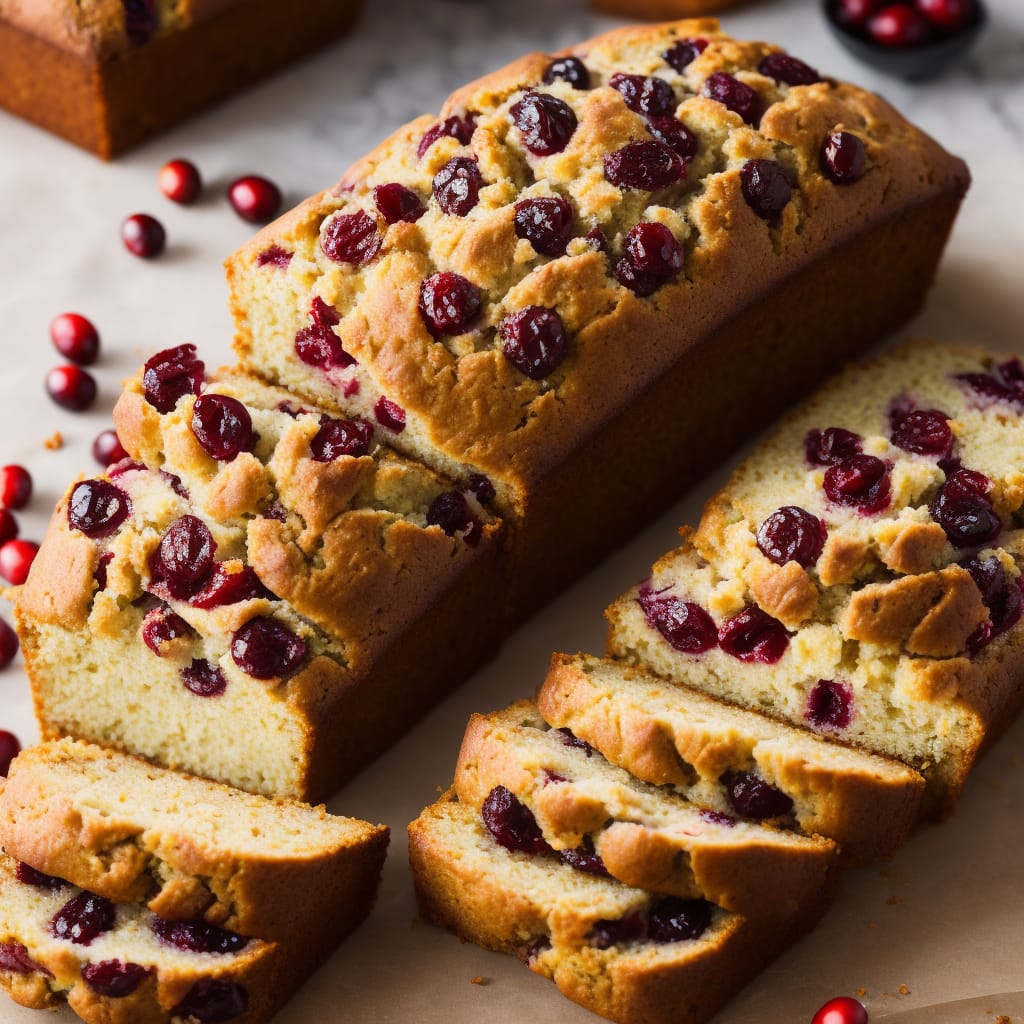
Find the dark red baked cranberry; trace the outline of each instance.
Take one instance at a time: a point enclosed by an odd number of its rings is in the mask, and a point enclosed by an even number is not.
[[[121,239],[126,249],[132,254],[145,259],[154,258],[162,252],[166,243],[166,233],[162,224],[149,214],[137,213],[126,218],[121,224]]]
[[[603,162],[606,179],[617,187],[651,191],[667,188],[683,179],[686,173],[686,162],[673,148],[663,142],[654,140],[629,143],[620,149],[605,156]]]
[[[988,496],[992,483],[981,473],[959,468],[946,480],[930,507],[932,518],[942,527],[951,543],[958,548],[978,546],[994,540],[1001,530],[1001,523],[993,508],[991,500]]]
[[[276,215],[282,203],[282,195],[276,184],[264,177],[256,175],[246,175],[235,180],[228,186],[227,196],[232,207],[241,218],[252,223],[265,223]]]
[[[189,492],[177,475],[161,470],[160,475],[177,495],[187,501],[189,500]],[[143,469],[146,467],[138,467]]]
[[[285,522],[287,518],[286,510],[280,504],[275,502],[269,505],[262,513],[262,518],[281,522]]]
[[[432,184],[432,193],[442,211],[450,216],[465,217],[478,203],[480,189],[485,185],[475,158],[465,157],[455,157],[450,160],[435,174]]]
[[[111,550],[100,554],[94,574],[98,592],[106,589],[108,581],[108,568],[114,557],[114,553]]]
[[[59,315],[51,321],[49,330],[51,339],[58,352],[71,362],[82,365],[90,365],[96,361],[100,350],[100,341],[97,329],[87,318],[77,313],[70,312]]]
[[[507,315],[499,324],[499,333],[502,339],[504,355],[515,368],[531,379],[540,380],[550,375],[564,360],[568,349],[568,341],[562,320],[554,310],[539,306],[530,306]]]
[[[793,810],[793,802],[790,797],[755,772],[749,771],[727,772],[721,780],[725,788],[728,801],[733,810],[742,817],[758,821],[790,815]]]
[[[835,504],[856,508],[863,515],[875,514],[884,510],[889,505],[891,494],[890,474],[887,464],[874,456],[859,454],[829,466],[824,475],[823,488],[828,499]]]
[[[682,247],[668,227],[658,222],[642,222],[635,225],[627,234],[624,240],[624,253],[633,265],[643,273],[650,274],[660,278],[671,278],[677,275],[684,265],[684,255]]]
[[[554,730],[563,745],[575,749],[582,750],[589,759],[594,754],[594,748],[586,741],[578,737],[568,727],[562,727]]]
[[[632,74],[616,73],[609,78],[609,85],[620,93],[627,107],[637,113],[655,117],[673,115],[678,102],[672,87],[666,80],[657,77]]]
[[[108,899],[84,890],[71,899],[55,914],[50,923],[50,933],[56,938],[87,946],[99,936],[113,928],[116,920],[116,914],[114,906]]]
[[[92,539],[108,537],[116,531],[127,518],[131,511],[131,502],[127,494],[117,486],[105,480],[91,479],[77,483],[71,494],[68,506],[68,521],[71,528],[80,531]]]
[[[479,473],[470,474],[467,484],[468,488],[482,505],[489,505],[496,499],[496,491],[493,483],[485,474]]]
[[[152,970],[132,962],[124,963],[116,959],[83,965],[81,972],[81,976],[91,990],[99,996],[107,998],[123,998],[133,993]]]
[[[978,588],[989,615],[988,621],[981,624],[968,640],[967,647],[972,655],[977,653],[991,641],[1008,630],[1020,620],[1022,611],[1021,579],[1010,577],[997,557],[991,556],[983,560],[973,559],[964,564]]]
[[[163,944],[184,951],[206,954],[227,954],[239,952],[249,944],[249,938],[215,926],[203,921],[173,921],[154,915],[151,924],[152,931]]]
[[[805,569],[816,563],[823,549],[827,534],[825,524],[813,514],[798,506],[784,506],[771,514],[760,525],[757,532],[757,546],[774,563],[781,565],[794,561]]]
[[[819,1008],[812,1019],[811,1024],[869,1024],[869,1019],[867,1011],[859,1001],[851,997],[841,996],[832,999]]]
[[[678,72],[682,73],[708,46],[708,40],[703,38],[690,38],[680,40],[663,54],[663,59]]]
[[[20,742],[14,734],[5,730],[0,730],[0,777],[7,777],[11,763],[21,750]]]
[[[308,647],[307,642],[275,619],[263,615],[252,619],[235,632],[231,644],[231,655],[237,666],[248,675],[258,679],[272,679],[287,676],[296,670],[307,659]]]
[[[151,563],[151,569],[167,587],[171,596],[181,599],[187,598],[199,588],[208,577],[213,567],[216,544],[209,529],[201,519],[192,515],[184,515],[170,525],[164,533],[159,546]]]
[[[951,455],[954,439],[947,414],[939,410],[912,410],[904,412],[894,410],[891,416],[892,429],[890,439],[895,446],[909,452],[945,459]]]
[[[121,0],[124,14],[125,33],[130,43],[135,46],[140,46],[149,41],[159,28],[159,13],[155,0]]]
[[[641,298],[651,295],[666,283],[667,279],[639,270],[628,257],[624,257],[616,263],[614,273],[619,283]]]
[[[345,368],[356,364],[356,360],[343,348],[340,338],[333,329],[340,321],[340,314],[317,295],[312,301],[309,313],[310,326],[299,330],[296,335],[294,346],[297,355],[302,362],[326,371],[336,368]]]
[[[858,181],[864,174],[867,167],[867,151],[863,142],[856,134],[840,131],[828,135],[823,143],[820,155],[821,168],[827,177],[836,184],[847,185]]]
[[[815,430],[810,431],[805,440],[805,455],[808,462],[813,465],[833,465],[849,459],[862,452],[862,444],[859,435],[841,428],[831,427],[823,431]]]
[[[543,769],[543,781],[542,785],[545,787],[552,784],[568,782],[569,778],[566,776],[548,769]]]
[[[751,87],[725,72],[715,72],[706,79],[701,90],[702,95],[723,105],[728,109],[736,113],[747,123],[755,126],[760,119],[761,107],[759,96]]]
[[[793,86],[801,86],[814,84],[822,80],[818,71],[804,62],[783,52],[775,52],[765,56],[758,65],[758,71],[762,74],[773,79],[777,82]]]
[[[596,948],[604,950],[613,946],[641,942],[647,938],[647,916],[639,911],[634,911],[619,919],[604,919],[596,921],[586,937]]]
[[[141,628],[141,638],[148,648],[159,657],[164,655],[164,645],[183,637],[191,636],[193,632],[191,628],[184,620],[165,605],[152,609],[145,615]]]
[[[16,866],[15,873],[19,882],[52,892],[58,892],[69,884],[65,880],[46,874],[23,862],[19,861]]]
[[[31,567],[40,547],[35,542],[19,539],[14,539],[0,546],[0,575],[10,583],[15,586],[23,584],[27,580]]]
[[[426,518],[427,525],[437,525],[449,536],[461,535],[464,542],[470,546],[476,546],[479,542],[482,531],[480,520],[473,512],[463,494],[456,490],[439,494],[431,503],[427,511]]]
[[[498,844],[509,851],[535,854],[551,852],[551,848],[544,838],[533,814],[510,790],[503,786],[497,786],[491,790],[482,805],[482,816],[485,827]]]
[[[426,207],[416,193],[399,183],[389,183],[376,186],[373,191],[374,199],[379,213],[389,225],[399,222],[415,223],[426,211]]]
[[[334,262],[359,266],[367,264],[375,258],[380,250],[383,239],[379,233],[376,219],[362,210],[353,213],[337,215],[328,222],[321,234],[320,245],[323,253]]]
[[[13,974],[23,974],[40,973],[53,977],[50,972],[32,960],[26,947],[14,941],[1,941],[0,946],[0,972],[5,972]]]
[[[19,526],[16,518],[10,510],[4,508],[0,508],[0,548],[9,541],[15,539],[19,532]]]
[[[746,162],[740,172],[742,194],[747,204],[758,217],[770,222],[775,222],[791,199],[792,190],[786,170],[776,161],[764,159],[754,159]]]
[[[748,605],[744,610],[724,621],[718,632],[719,645],[724,652],[741,661],[752,663],[775,664],[780,660],[788,647],[789,635],[783,624],[765,612],[758,605]]]
[[[853,687],[842,681],[821,679],[815,685],[809,694],[804,717],[812,727],[820,731],[833,732],[847,729],[853,720],[855,713]]]
[[[256,265],[261,268],[265,266],[269,265],[282,269],[286,269],[290,264],[293,257],[293,253],[275,244],[263,250],[256,256]]]
[[[432,275],[420,285],[419,310],[424,323],[432,336],[438,338],[448,335],[458,335],[467,330],[480,312],[482,302],[479,288],[466,278],[452,272],[440,272]]]
[[[958,33],[968,27],[976,17],[977,9],[977,0],[915,0],[915,6],[931,23],[943,32]]]
[[[562,196],[551,196],[521,200],[515,204],[514,229],[517,237],[528,240],[539,254],[552,257],[563,256],[572,234],[574,214],[572,204]]]
[[[199,393],[205,378],[203,361],[196,358],[196,347],[190,343],[156,353],[146,362],[143,377],[144,394],[148,402],[161,413],[170,413],[180,398],[186,395]]]
[[[476,115],[469,114],[465,117],[453,116],[435,124],[423,135],[418,146],[417,153],[418,157],[422,158],[429,148],[439,139],[446,136],[456,138],[462,145],[468,145],[472,138],[476,124]]]
[[[115,430],[110,429],[101,432],[93,441],[92,452],[94,459],[102,466],[106,467],[120,462],[129,458],[128,454],[121,443]]]
[[[709,809],[702,809],[700,813],[701,819],[710,824],[731,828],[736,827],[736,819],[724,813]]]
[[[45,388],[50,398],[61,407],[73,411],[81,411],[91,406],[96,397],[97,391],[96,381],[89,372],[74,364],[66,364],[52,368],[45,376]]]
[[[222,461],[233,461],[240,453],[252,451],[259,437],[253,430],[251,416],[243,403],[230,396],[210,392],[197,398],[194,403],[190,426],[193,433],[202,448],[213,458]]]
[[[871,16],[867,25],[868,34],[877,43],[883,46],[895,48],[915,47],[927,43],[932,37],[932,31],[929,21],[917,10],[912,6],[900,4],[890,4]]]
[[[4,668],[12,662],[19,648],[19,643],[17,635],[13,628],[5,621],[0,618],[0,669]]]
[[[157,178],[159,190],[170,200],[183,205],[190,205],[199,197],[202,187],[201,176],[196,166],[186,159],[178,158],[168,162],[159,170]]]
[[[524,146],[535,156],[547,156],[564,151],[578,124],[576,115],[569,105],[552,95],[528,90],[520,100],[510,108],[511,119],[522,134]]]
[[[406,427],[406,412],[401,406],[384,396],[380,396],[374,405],[374,415],[379,424],[393,433],[401,433]]]
[[[264,586],[251,566],[243,566],[238,572],[229,572],[222,563],[217,563],[200,590],[188,598],[190,606],[200,609],[206,610],[247,600],[268,599],[272,596]]]
[[[1024,366],[1015,358],[991,368],[992,373],[971,373],[957,374],[956,379],[967,386],[982,398],[1011,402],[1018,405],[1024,403]]]
[[[691,161],[696,155],[699,148],[699,139],[680,121],[676,118],[671,116],[653,117],[648,119],[647,127],[653,137],[670,148],[685,161]]]
[[[590,73],[582,61],[575,57],[562,57],[551,62],[545,70],[541,80],[546,84],[552,84],[556,81],[564,81],[570,84],[575,90],[585,90],[590,88]]]
[[[598,251],[607,251],[607,238],[603,230],[599,227],[594,227],[585,235],[586,239],[591,245],[591,247]]]
[[[696,603],[682,601],[677,597],[661,592],[655,593],[646,582],[640,587],[637,600],[643,611],[648,625],[659,633],[673,649],[685,654],[700,654],[716,646],[718,642],[718,631],[710,615]]]
[[[233,1019],[243,1014],[248,1007],[248,994],[244,987],[230,980],[217,978],[212,979],[204,978],[194,984],[185,997],[172,1011],[175,1018],[194,1020],[202,1024],[219,1024]]]
[[[585,836],[582,844],[575,848],[562,850],[557,853],[560,861],[581,872],[602,877],[611,877],[600,856],[595,850],[592,840],[589,836]]]
[[[25,508],[29,501],[32,493],[32,476],[26,468],[17,464],[9,464],[0,468],[0,508],[18,510]]]
[[[320,422],[320,429],[310,442],[310,449],[313,460],[322,463],[332,462],[342,456],[362,457],[368,454],[373,437],[373,428],[371,424],[362,419],[350,420],[338,419],[322,416]]]
[[[865,26],[869,18],[885,4],[888,0],[838,0],[836,8],[836,15],[839,22],[847,27],[856,28],[861,28]]]
[[[648,940],[657,943],[670,943],[697,939],[706,931],[711,921],[712,906],[709,902],[699,899],[683,899],[676,897],[668,897],[662,899],[651,907],[648,918],[647,934]]]
[[[193,659],[189,666],[183,667],[180,672],[183,686],[190,692],[197,696],[205,698],[212,698],[221,696],[227,690],[227,679],[222,670],[205,659]]]

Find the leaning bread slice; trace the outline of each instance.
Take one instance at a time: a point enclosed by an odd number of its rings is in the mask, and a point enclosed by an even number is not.
[[[488,829],[519,848],[526,833],[538,828],[532,845],[551,848],[564,860],[582,870],[608,875],[634,887],[684,898],[700,898],[751,917],[788,915],[832,886],[837,849],[830,840],[806,837],[707,811],[675,795],[638,781],[568,733],[549,729],[531,702],[523,701],[488,716],[474,715],[468,724],[456,771],[454,790],[463,802],[482,809]]]
[[[719,812],[759,820],[776,820],[781,809],[803,832],[825,835],[839,843],[844,860],[862,864],[888,856],[905,843],[923,804],[924,780],[917,772],[899,762],[832,743],[813,733],[709,697],[685,686],[673,684],[623,663],[586,655],[554,654],[548,675],[537,697],[538,709],[551,726],[569,731],[598,750],[608,760],[649,783],[670,786],[694,802]]]

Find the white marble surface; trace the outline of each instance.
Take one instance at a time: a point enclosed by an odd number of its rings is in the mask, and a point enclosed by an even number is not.
[[[119,380],[155,349],[194,340],[211,361],[229,358],[230,325],[219,262],[251,233],[222,200],[224,184],[240,173],[262,172],[282,184],[291,203],[335,180],[350,162],[404,120],[437,107],[450,89],[533,48],[552,50],[616,24],[587,12],[583,0],[369,0],[366,16],[354,35],[306,63],[108,166],[0,113],[0,462],[24,462],[34,474],[37,492],[22,519],[22,536],[39,539],[53,503],[75,473],[91,469],[90,440],[108,423]],[[314,1016],[328,1022],[586,1022],[594,1019],[511,959],[490,954],[415,922],[405,859],[404,826],[448,782],[466,717],[534,690],[551,650],[601,649],[601,609],[673,543],[675,526],[693,519],[714,481],[707,481],[690,497],[516,634],[501,655],[331,803],[341,811],[388,822],[394,833],[380,904],[371,919],[280,1015],[281,1024],[303,1024]],[[865,989],[873,1021],[910,1008],[1020,988],[1020,952],[1024,947],[1024,873],[1022,724],[1006,737],[977,772],[952,823],[926,830],[887,867],[855,873],[825,923],[742,993],[715,1020],[721,1024],[808,1021],[818,1005],[833,994]],[[989,0],[992,25],[969,60],[939,81],[916,87],[875,75],[838,49],[811,0],[760,0],[725,19],[736,36],[773,39],[830,74],[874,87],[969,162],[975,179],[928,307],[910,330],[1007,349],[1024,348],[1020,327],[1024,314],[1024,6],[1017,0]],[[46,334],[50,317],[69,308],[88,314],[101,328],[105,353],[96,371],[102,393],[93,412],[75,415],[56,409],[43,394],[42,375],[57,359]],[[164,161],[180,154],[197,162],[210,186],[195,208],[177,208],[157,193],[154,174]],[[163,258],[149,264],[125,254],[117,237],[121,217],[141,209],[163,219],[171,242]],[[36,738],[21,660],[0,675],[0,724],[29,742]],[[928,1013],[930,1022],[992,1021],[994,1011],[1024,1015],[1020,996]],[[0,1001],[0,1022],[28,1024],[36,1015]],[[67,442],[60,452],[44,451],[41,442],[59,428]]]

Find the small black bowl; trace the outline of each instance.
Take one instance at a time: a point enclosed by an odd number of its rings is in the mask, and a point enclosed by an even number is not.
[[[938,75],[962,57],[972,46],[985,27],[988,15],[981,0],[977,0],[977,9],[974,22],[957,34],[915,47],[889,47],[876,43],[841,24],[836,15],[838,0],[823,0],[823,8],[826,20],[834,35],[844,48],[864,63],[885,73],[910,81],[921,81]]]

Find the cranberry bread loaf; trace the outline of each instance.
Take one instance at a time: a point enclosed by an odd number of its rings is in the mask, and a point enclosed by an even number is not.
[[[536,701],[541,715],[555,729],[566,730],[639,779],[658,786],[669,786],[692,802],[720,815],[797,827],[806,834],[820,834],[837,841],[845,861],[862,864],[888,857],[904,844],[917,820],[924,790],[924,778],[903,764],[833,743],[806,730],[797,729],[752,711],[730,706],[682,685],[675,685],[619,662],[583,655],[555,654]]]
[[[228,261],[239,356],[246,367],[298,393],[381,423],[400,447],[462,482],[482,473],[515,531],[518,561],[510,598],[512,614],[526,613],[675,496],[843,359],[901,323],[920,306],[968,179],[966,168],[870,92],[830,80],[769,44],[734,41],[709,20],[614,31],[556,57],[533,54],[453,94],[436,120],[424,117],[402,128],[328,189],[266,228]],[[563,530],[565,492],[573,493],[574,529]]]
[[[487,948],[516,955],[534,971],[553,980],[564,996],[619,1024],[701,1024],[792,940],[812,926],[827,906],[827,894],[801,908],[798,916],[751,921],[706,902],[654,895],[599,876],[583,873],[549,855],[512,852],[498,845],[483,824],[479,812],[448,793],[409,826],[410,859],[420,912],[426,919]]]
[[[549,851],[578,870],[613,878],[633,887],[686,899],[702,899],[749,917],[787,917],[831,887],[837,849],[829,840],[802,837],[705,810],[678,797],[641,782],[609,763],[571,732],[549,729],[531,702],[521,701],[502,711],[471,718],[461,748],[453,790],[463,804],[482,810],[483,821],[498,843],[510,849]]]
[[[272,0],[89,0],[0,0],[0,106],[107,159],[290,62],[327,44],[347,29],[361,8],[360,0],[302,0],[286,7]]]

